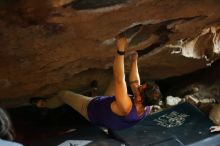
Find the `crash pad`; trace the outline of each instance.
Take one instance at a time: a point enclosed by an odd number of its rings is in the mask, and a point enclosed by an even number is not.
[[[213,146],[220,145],[220,134],[216,133],[210,133],[209,128],[214,125],[207,115],[203,114],[200,110],[192,105],[187,103],[184,103],[179,105],[148,116],[138,124],[130,128],[124,130],[116,131],[111,131],[111,135],[117,139],[129,145],[135,146],[152,145],[174,146],[183,145],[195,145],[204,146],[211,145]]]

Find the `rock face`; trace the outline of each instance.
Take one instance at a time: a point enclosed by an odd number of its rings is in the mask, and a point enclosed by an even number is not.
[[[107,0],[28,0],[11,1],[4,0],[0,2],[0,34],[1,38],[0,43],[1,48],[0,53],[0,93],[1,91],[0,99],[5,102],[11,99],[20,103],[25,102],[30,96],[45,96],[53,94],[62,89],[72,89],[80,92],[87,89],[91,81],[95,79],[99,82],[100,94],[103,92],[111,78],[113,61],[116,50],[114,45],[116,36],[126,36],[130,41],[127,54],[136,50],[139,54],[139,68],[142,80],[151,79],[157,80],[169,77],[183,75],[211,65],[215,61],[219,58],[220,46],[220,23],[219,18],[220,2],[215,0],[186,1],[180,0]],[[126,70],[129,74],[129,62],[126,58]]]

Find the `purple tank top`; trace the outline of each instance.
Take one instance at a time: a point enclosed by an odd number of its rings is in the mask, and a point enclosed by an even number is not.
[[[150,111],[150,106],[147,106],[147,109],[143,115],[139,116],[137,114],[136,108],[134,104],[132,104],[132,108],[128,115],[124,116],[119,116],[112,112],[111,108],[111,104],[114,100],[115,102],[115,96],[98,96],[93,99],[92,99],[87,108],[88,116],[90,121],[94,124],[99,125],[97,126],[102,126],[108,129],[113,130],[121,130],[127,128],[128,128],[134,125],[144,118]],[[133,103],[133,97],[130,97],[132,101]]]

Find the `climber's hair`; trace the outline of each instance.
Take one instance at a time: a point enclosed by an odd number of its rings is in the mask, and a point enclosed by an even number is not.
[[[141,85],[145,84],[146,88],[144,88],[141,92],[141,97],[143,98],[142,103],[144,106],[149,105],[154,105],[158,104],[160,100],[162,97],[162,95],[160,91],[159,87],[155,82],[151,81],[147,81],[145,82]]]

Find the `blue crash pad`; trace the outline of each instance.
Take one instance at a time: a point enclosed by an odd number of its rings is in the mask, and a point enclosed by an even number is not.
[[[209,128],[213,125],[212,121],[197,108],[187,103],[184,103],[157,113],[153,114],[147,117],[135,126],[131,128],[119,131],[112,131],[111,134],[117,139],[129,145],[134,146],[141,146],[145,145],[146,146],[151,145],[166,146],[193,145],[205,146],[210,145],[215,146],[220,145],[220,134],[216,133],[210,133]]]

